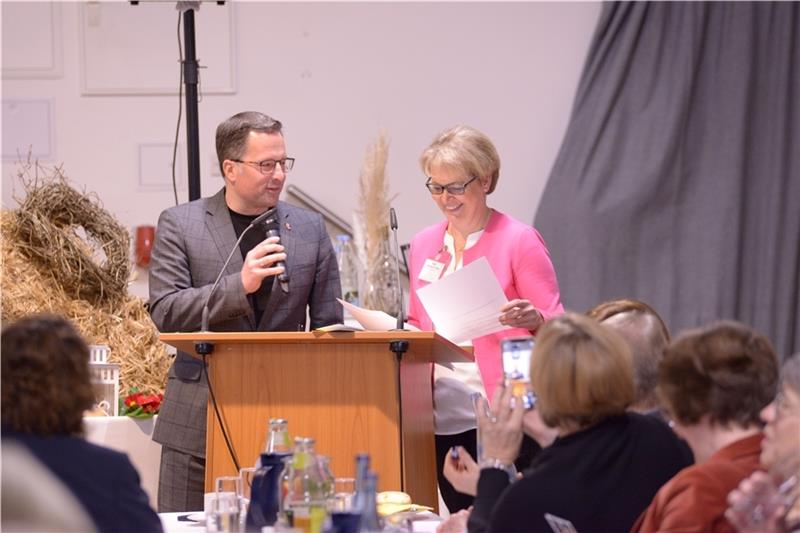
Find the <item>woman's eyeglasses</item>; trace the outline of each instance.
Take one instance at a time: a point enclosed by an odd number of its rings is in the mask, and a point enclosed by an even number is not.
[[[433,182],[431,177],[429,177],[425,185],[426,187],[432,195],[441,195],[445,190],[452,195],[464,195],[466,188],[469,184],[477,179],[477,177],[473,177],[465,182],[463,183],[453,183],[446,185],[441,185]]]

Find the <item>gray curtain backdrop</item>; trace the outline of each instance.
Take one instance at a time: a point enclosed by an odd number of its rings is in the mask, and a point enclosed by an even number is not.
[[[634,297],[647,301],[661,313],[674,333],[719,318],[739,319],[769,336],[781,357],[800,350],[800,3],[655,3],[608,3],[603,8],[578,89],[570,123],[534,221],[547,241],[557,271],[565,307],[579,312],[611,298]]]

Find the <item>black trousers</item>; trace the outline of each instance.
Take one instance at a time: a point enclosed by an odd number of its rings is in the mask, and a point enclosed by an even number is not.
[[[472,457],[477,460],[477,430],[473,429],[463,433],[448,435],[435,435],[437,466],[437,478],[442,498],[450,513],[454,513],[460,510],[465,509],[472,505],[474,497],[457,491],[443,475],[443,467],[446,456],[452,447],[460,446],[467,450]],[[528,468],[535,457],[541,449],[537,442],[525,435],[521,446],[520,453],[515,463],[517,470],[521,472]]]

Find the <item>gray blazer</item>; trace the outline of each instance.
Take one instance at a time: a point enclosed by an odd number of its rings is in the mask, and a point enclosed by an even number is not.
[[[311,328],[342,322],[342,307],[335,299],[341,295],[339,274],[334,252],[322,218],[319,214],[281,202],[277,206],[281,239],[287,255],[286,266],[290,278],[288,295],[282,291],[274,277],[263,280],[274,284],[260,323],[256,325],[254,314],[239,278],[244,259],[238,251],[234,253],[209,304],[209,328],[213,331],[297,331],[305,328],[307,307]],[[203,305],[214,281],[236,241],[236,237],[222,188],[217,194],[164,210],[159,218],[149,272],[150,314],[160,332],[191,332],[200,330]],[[153,436],[154,440],[171,448],[199,457],[205,457],[207,387],[202,374],[202,362],[179,351],[169,372],[165,395]]]

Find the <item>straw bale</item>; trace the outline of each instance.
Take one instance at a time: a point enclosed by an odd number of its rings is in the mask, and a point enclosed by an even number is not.
[[[126,293],[126,286],[130,273],[130,262],[129,257],[130,239],[127,231],[102,207],[97,199],[81,193],[70,186],[59,172],[52,180],[27,182],[28,194],[18,210],[14,236],[20,251],[32,261],[56,273],[63,288],[69,295],[96,303],[123,297]]]
[[[129,237],[124,228],[92,198],[78,192],[67,184],[57,168],[51,179],[24,181],[28,194],[17,210],[1,210],[0,227],[2,231],[2,253],[0,315],[6,323],[32,313],[51,312],[69,317],[89,343],[109,345],[109,361],[120,365],[120,390],[122,395],[134,386],[143,392],[154,393],[163,392],[170,360],[145,307],[144,301],[126,292],[131,266],[129,256]],[[43,169],[37,165],[37,174]]]

